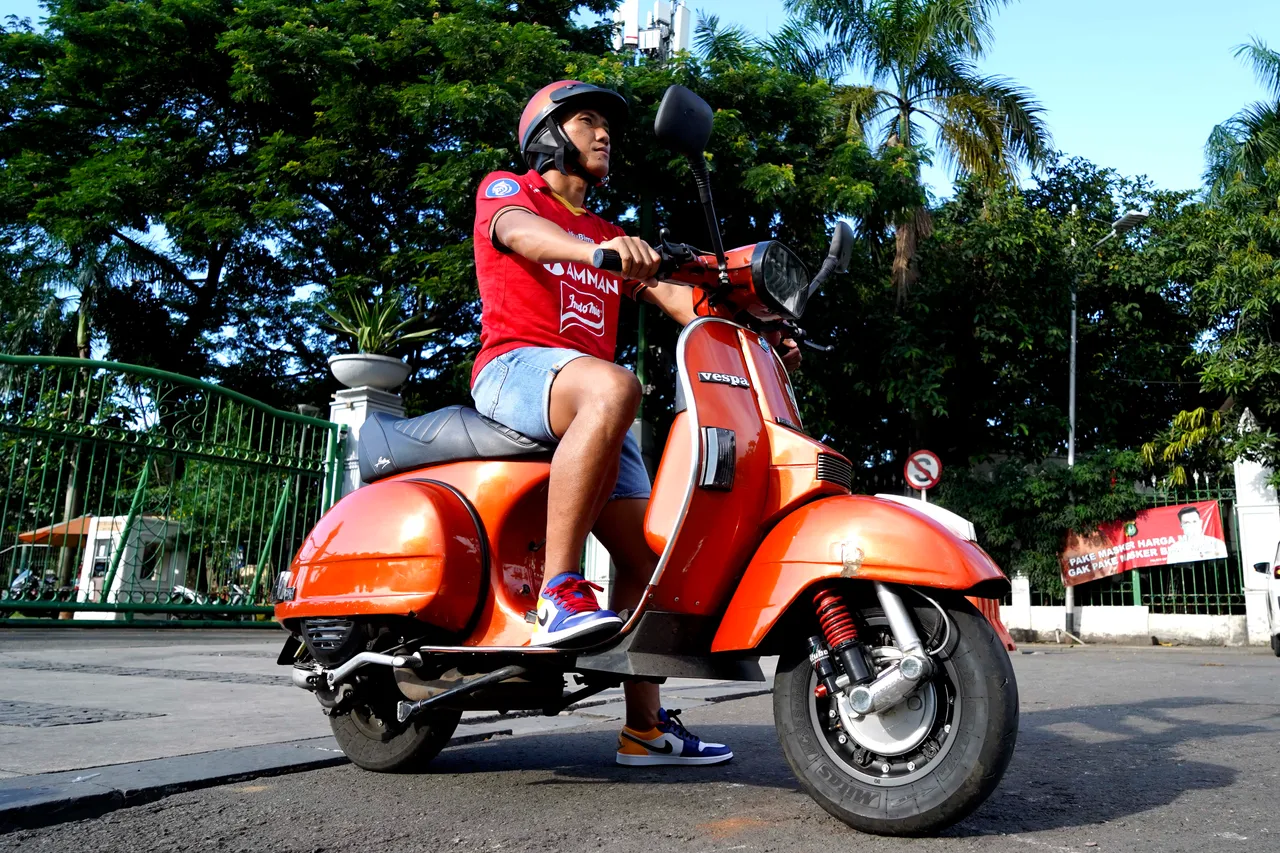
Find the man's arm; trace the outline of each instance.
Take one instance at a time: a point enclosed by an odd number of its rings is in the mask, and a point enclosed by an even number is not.
[[[693,289],[687,286],[665,282],[650,281],[640,293],[640,298],[657,306],[670,317],[682,326],[686,325],[697,317],[693,305]]]
[[[622,261],[622,274],[624,278],[644,280],[656,273],[661,258],[644,240],[625,236],[616,237],[599,245],[584,242],[570,235],[559,226],[523,208],[513,207],[499,212],[493,224],[493,236],[500,245],[535,263],[570,262],[590,266],[597,248],[608,248],[617,251]]]

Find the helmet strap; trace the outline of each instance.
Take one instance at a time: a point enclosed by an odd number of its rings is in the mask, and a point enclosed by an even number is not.
[[[527,148],[528,152],[544,156],[540,157],[536,169],[541,175],[553,167],[564,175],[581,177],[591,188],[602,182],[582,165],[579,150],[567,136],[553,114],[544,121],[544,129]],[[541,141],[549,136],[552,144]]]

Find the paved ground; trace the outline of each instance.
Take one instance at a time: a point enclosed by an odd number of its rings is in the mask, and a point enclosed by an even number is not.
[[[1002,786],[977,814],[939,839],[884,839],[854,834],[822,812],[796,786],[775,742],[768,696],[705,705],[686,712],[685,721],[705,735],[733,743],[739,757],[727,767],[678,770],[628,770],[611,764],[616,721],[448,748],[426,774],[382,777],[345,766],[182,794],[99,818],[0,836],[0,851],[134,851],[143,838],[148,850],[302,851],[519,850],[755,850],[964,851],[1228,851],[1280,851],[1280,661],[1262,651],[1092,648],[1015,655],[1023,708],[1018,752]],[[146,720],[94,725],[137,725]]]
[[[311,696],[289,684],[289,670],[275,663],[285,636],[280,630],[227,631],[19,629],[0,631],[0,780],[253,746],[323,738],[318,748],[335,747],[328,722]],[[500,718],[490,711],[465,714],[457,736],[471,741],[494,731],[518,734],[580,727],[618,719],[622,691],[615,689],[593,696],[587,709],[555,718],[536,717]],[[666,690],[678,707],[695,707],[708,701],[767,689],[769,684],[672,680]]]

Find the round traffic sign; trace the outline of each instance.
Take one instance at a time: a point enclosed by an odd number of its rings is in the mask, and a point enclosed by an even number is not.
[[[942,471],[942,463],[937,455],[927,450],[919,450],[912,453],[908,458],[904,466],[904,475],[907,482],[911,487],[920,490],[926,490],[935,487],[940,479]]]

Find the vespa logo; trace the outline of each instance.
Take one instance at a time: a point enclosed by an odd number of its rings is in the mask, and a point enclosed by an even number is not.
[[[384,456],[380,456],[374,466],[376,470],[380,471],[391,465],[391,460]]]
[[[744,377],[734,375],[711,372],[699,372],[698,377],[700,381],[705,382],[725,384],[735,387],[744,388],[750,388],[748,380]]]

